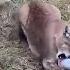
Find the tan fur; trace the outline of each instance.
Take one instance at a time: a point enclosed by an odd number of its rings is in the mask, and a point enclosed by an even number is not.
[[[25,4],[21,7],[20,11],[19,15],[20,14],[19,18],[22,23],[21,25],[24,32],[27,38],[27,39],[29,46],[30,50],[31,48],[32,53],[38,57],[42,58],[42,59],[46,58],[47,60],[50,59],[55,59],[56,57],[57,51],[58,53],[58,47],[62,45],[63,39],[62,40],[63,34],[63,33],[65,26],[63,23],[63,21],[61,19],[61,14],[59,10],[59,9],[52,5],[45,3],[44,3],[33,1],[34,2],[30,2],[30,4]]]

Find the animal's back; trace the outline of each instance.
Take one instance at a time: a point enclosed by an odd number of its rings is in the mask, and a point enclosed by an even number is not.
[[[20,11],[20,19],[22,23],[22,27],[24,31],[26,36],[27,36],[27,41],[28,39],[29,46],[32,52],[38,56],[40,56],[44,57],[50,54],[48,54],[49,52],[53,50],[54,52],[55,49],[51,46],[55,46],[54,43],[54,39],[53,38],[56,28],[55,28],[58,23],[61,19],[61,15],[59,10],[54,6],[46,3],[36,2],[38,1],[33,1],[31,2],[29,3],[31,4],[27,4],[23,5],[23,6]],[[59,25],[61,24],[60,22]]]

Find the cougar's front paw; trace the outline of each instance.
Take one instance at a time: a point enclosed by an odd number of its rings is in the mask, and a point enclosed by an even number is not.
[[[47,58],[43,59],[43,66],[45,70],[60,70],[55,61],[56,60],[50,59],[45,59]]]

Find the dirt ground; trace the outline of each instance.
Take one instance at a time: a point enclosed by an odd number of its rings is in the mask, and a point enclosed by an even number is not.
[[[19,37],[19,27],[17,23],[16,25],[16,21],[12,18],[13,13],[17,12],[16,11],[20,6],[26,2],[30,1],[28,0],[12,0],[9,2],[5,3],[2,5],[0,5],[0,70],[42,70],[42,66],[38,59],[35,59],[33,55],[28,47],[27,43],[24,41],[21,43],[20,44]],[[68,22],[70,21],[70,0],[45,0],[45,2],[49,2],[49,3],[53,4],[59,8],[62,14],[62,19]],[[54,70],[56,69],[51,69]],[[51,70],[50,68],[49,70]]]

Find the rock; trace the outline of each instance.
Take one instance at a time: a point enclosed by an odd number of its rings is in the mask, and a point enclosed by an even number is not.
[[[15,20],[14,20],[12,16],[14,14],[12,13],[16,11],[15,10],[19,7],[15,6],[15,4],[11,2],[8,3],[6,3],[2,6],[4,7],[0,7],[0,37],[1,41],[3,37],[4,38],[7,40],[18,40],[19,38],[19,27]]]

